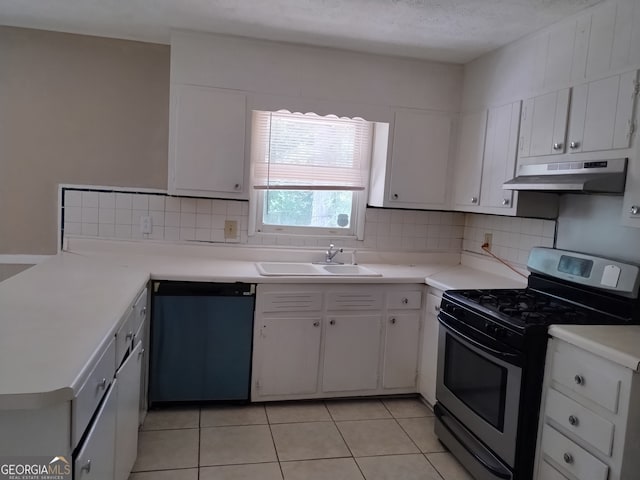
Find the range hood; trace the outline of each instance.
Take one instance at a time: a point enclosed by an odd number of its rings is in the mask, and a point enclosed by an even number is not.
[[[585,193],[615,193],[620,194],[624,192],[628,158],[623,158],[616,159],[593,161],[577,161],[524,165],[519,167],[517,176],[503,184],[503,190],[513,190]]]

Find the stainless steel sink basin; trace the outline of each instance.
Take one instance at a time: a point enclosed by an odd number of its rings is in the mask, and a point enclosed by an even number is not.
[[[257,262],[256,266],[260,274],[264,276],[356,276],[358,277],[363,276],[374,277],[382,275],[368,268],[357,265],[322,264],[302,263],[270,262]]]

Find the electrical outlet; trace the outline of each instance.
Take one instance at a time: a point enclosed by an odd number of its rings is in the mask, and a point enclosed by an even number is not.
[[[237,238],[237,221],[233,220],[226,220],[224,226],[224,238],[227,239],[233,239]]]
[[[152,217],[148,215],[144,215],[140,216],[140,233],[145,234],[151,234],[152,232]]]
[[[490,233],[485,233],[484,236],[484,241],[483,245],[485,245],[487,250],[489,250],[489,252],[492,248],[492,234]]]

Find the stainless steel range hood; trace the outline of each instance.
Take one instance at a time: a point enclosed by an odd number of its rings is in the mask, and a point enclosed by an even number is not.
[[[576,161],[541,164],[523,165],[519,167],[517,176],[503,184],[503,189],[512,190],[585,193],[615,193],[619,194],[624,192],[628,158],[593,161]]]

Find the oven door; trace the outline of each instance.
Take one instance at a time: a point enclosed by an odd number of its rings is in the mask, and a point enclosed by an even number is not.
[[[514,468],[522,371],[522,353],[496,341],[453,318],[441,313],[439,319],[441,326],[439,332],[436,398],[454,417],[508,465]]]

